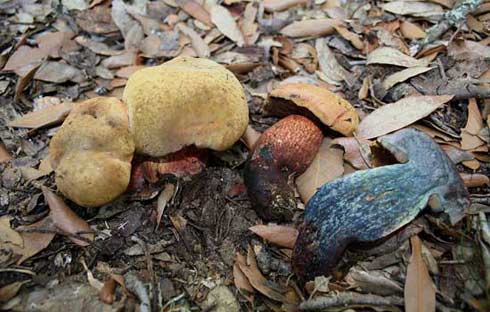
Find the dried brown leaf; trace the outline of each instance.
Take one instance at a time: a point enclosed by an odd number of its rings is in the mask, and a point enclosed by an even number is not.
[[[407,268],[407,273],[404,292],[405,306],[405,310],[408,312],[431,312],[435,311],[436,300],[435,295],[436,290],[430,276],[426,265],[422,257],[422,244],[418,236],[412,236],[410,240],[412,247],[412,253],[409,264]]]
[[[375,138],[402,128],[411,124],[427,116],[438,108],[451,100],[453,96],[444,95],[446,96],[412,96],[404,98],[394,103],[385,105],[377,109],[363,119],[359,125],[357,133],[359,137],[367,139]]]
[[[0,288],[0,303],[9,301],[11,299],[15,296],[16,296],[19,291],[23,285],[29,282],[31,280],[25,280],[23,281],[17,281],[6,285]]]
[[[385,90],[388,90],[395,85],[408,79],[414,77],[418,75],[426,72],[432,69],[431,67],[410,67],[412,68],[407,68],[390,75],[384,80],[382,85]]]
[[[103,287],[100,289],[99,294],[99,299],[103,302],[107,304],[111,304],[114,302],[115,296],[116,282],[113,278],[109,278],[109,279],[105,281]]]
[[[335,33],[335,26],[342,25],[342,21],[334,19],[329,19],[325,18],[323,19],[313,19],[294,22],[291,24],[281,29],[280,33],[285,36],[290,37],[296,38],[301,37],[321,37]]]
[[[342,138],[337,138],[332,141],[332,144],[336,144],[342,146],[344,150],[343,158],[352,166],[356,169],[362,170],[371,168],[373,167],[370,160],[370,155],[366,155],[359,143],[363,144],[368,147],[370,146],[371,142],[367,140],[359,138],[351,137],[340,137]]]
[[[161,219],[163,215],[165,209],[167,205],[170,201],[174,195],[175,189],[175,185],[171,183],[167,183],[164,187],[163,191],[160,194],[157,201],[157,212],[156,229],[160,225]]]
[[[213,5],[210,11],[211,15],[211,19],[221,33],[237,44],[239,47],[244,46],[245,40],[232,15],[227,9],[220,5]]]
[[[490,186],[490,178],[487,176],[483,174],[476,174],[460,173],[460,175],[466,187],[475,187]]]
[[[20,234],[16,231],[12,229],[10,225],[11,217],[9,216],[4,216],[0,217],[0,240],[1,246],[2,246],[12,245],[23,246],[23,240]]]
[[[407,21],[403,21],[400,25],[400,30],[403,36],[408,39],[412,40],[425,38],[426,34],[424,30],[417,25],[413,23]]]
[[[336,148],[331,145],[332,141],[329,137],[324,139],[316,155],[308,169],[296,179],[295,183],[298,191],[305,205],[322,185],[343,175],[344,170],[343,163],[343,153],[341,149]]]
[[[188,36],[191,40],[192,46],[198,56],[204,58],[209,57],[211,53],[209,48],[205,41],[199,36],[199,34],[189,27],[187,26],[183,23],[180,23],[176,25],[177,29],[181,31],[184,35]]]
[[[255,22],[256,16],[258,11],[253,2],[247,3],[247,5],[243,14],[243,19],[239,22],[239,26],[243,35],[244,39],[246,45],[254,45],[259,36],[258,26]]]
[[[15,229],[21,234],[23,241],[23,246],[11,246],[14,253],[21,256],[17,261],[17,265],[19,265],[29,258],[33,256],[47,247],[55,236],[54,229],[51,218],[48,216],[37,222],[30,225],[25,226],[21,226]]]
[[[102,65],[108,69],[120,68],[121,67],[132,65],[136,65],[137,59],[137,53],[133,50],[129,50],[131,51],[127,51],[122,54],[109,57],[105,59],[101,62]]]
[[[237,251],[235,262],[233,266],[233,275],[235,287],[240,291],[245,291],[251,294],[255,292],[254,288],[252,286],[248,280],[248,278],[244,275],[239,266],[239,263],[243,264],[241,265],[246,265],[246,260],[245,256],[244,256],[238,252]]]
[[[285,296],[281,293],[276,290],[269,287],[270,283],[262,274],[258,268],[255,258],[255,254],[252,248],[249,247],[247,259],[248,264],[237,262],[240,269],[247,278],[252,286],[258,291],[269,298],[279,302],[285,302],[286,300]]]
[[[261,133],[252,128],[252,126],[250,125],[248,125],[246,130],[241,139],[247,147],[249,150],[253,150],[254,146],[261,134]]]
[[[269,242],[279,246],[291,249],[293,248],[297,238],[298,234],[298,230],[293,227],[273,224],[267,225],[256,225],[249,228],[249,230]]]
[[[3,142],[0,139],[0,164],[7,162],[13,159],[9,152],[6,148]]]
[[[69,52],[76,50],[78,47],[76,43],[72,39],[76,34],[72,32],[51,32],[42,35],[36,38],[36,41],[40,50],[51,57],[56,58],[60,57],[60,51]]]
[[[50,213],[49,215],[52,220],[54,225],[62,231],[68,234],[71,241],[80,246],[87,246],[91,243],[87,242],[94,240],[94,234],[90,233],[91,229],[88,223],[77,215],[65,204],[63,200],[52,192],[46,187],[43,186],[42,189],[44,197],[50,209]],[[85,239],[84,240],[73,237],[76,235]]]
[[[79,83],[85,80],[85,78],[81,70],[73,66],[69,65],[65,63],[57,62],[53,62],[49,61],[42,64],[40,68],[36,72],[33,79],[49,82],[58,83],[62,83],[67,81],[71,81]]]
[[[419,17],[441,16],[444,12],[441,6],[433,3],[428,2],[406,1],[392,1],[387,3],[380,5],[383,9],[387,11],[395,14],[406,15],[410,15]]]
[[[328,46],[325,39],[321,38],[316,40],[315,45],[316,50],[319,60],[319,65],[321,72],[320,78],[328,83],[335,84],[339,84],[343,81],[347,82],[348,85],[353,85],[354,81],[352,74],[339,64],[332,50]]]
[[[394,65],[404,67],[424,67],[428,65],[429,61],[422,59],[416,59],[403,53],[396,49],[389,47],[381,47],[369,53],[367,57],[367,64],[383,64]]]
[[[361,50],[364,48],[364,43],[357,34],[354,33],[349,31],[345,26],[341,25],[337,25],[335,26],[334,26],[338,34],[342,36],[342,37],[350,42],[356,49]]]
[[[10,57],[4,67],[2,71],[13,71],[29,64],[39,64],[43,59],[47,57],[46,52],[38,48],[32,48],[28,46],[23,45],[18,48]]]
[[[191,0],[175,0],[176,4],[185,12],[201,22],[208,26],[212,26],[211,16],[210,15],[202,5],[195,1]]]
[[[8,123],[7,126],[11,127],[30,128],[39,128],[52,125],[59,124],[64,120],[71,110],[73,106],[73,102],[65,102],[60,104],[46,107],[40,110],[28,113],[19,118]]]
[[[111,16],[111,8],[108,6],[99,5],[101,6],[96,6],[91,9],[78,12],[76,19],[76,23],[85,31],[90,33],[101,34],[105,34],[118,31],[118,28],[114,22]],[[113,1],[112,5],[114,6],[116,1]]]
[[[463,150],[472,150],[486,143],[478,136],[480,132],[483,127],[483,119],[475,99],[470,99],[468,106],[468,118],[465,127],[461,129],[461,146]]]
[[[119,55],[120,54],[124,52],[119,50],[114,50],[108,47],[105,43],[92,40],[89,38],[85,36],[79,36],[75,38],[75,41],[79,44],[87,48],[93,52],[97,54],[109,56]]]
[[[299,5],[303,5],[308,3],[308,0],[265,0],[263,1],[264,9],[269,12],[273,12],[282,11],[293,7]]]
[[[147,67],[143,65],[132,65],[134,66],[129,66],[121,68],[116,72],[116,76],[120,78],[124,78],[127,79],[135,72],[145,67]]]

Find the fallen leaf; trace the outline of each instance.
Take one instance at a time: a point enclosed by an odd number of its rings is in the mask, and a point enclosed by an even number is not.
[[[441,6],[436,4],[427,2],[407,1],[392,1],[380,5],[383,9],[387,11],[395,14],[404,15],[410,15],[419,17],[441,16],[444,12]]]
[[[56,58],[60,58],[60,51],[67,52],[71,52],[79,48],[77,45],[72,39],[76,34],[72,32],[50,32],[40,36],[36,38],[36,41],[40,50],[51,57]]]
[[[490,47],[487,45],[479,42],[468,40],[453,40],[448,46],[448,55],[458,60],[463,60],[485,58],[490,54]]]
[[[128,79],[132,74],[141,69],[145,67],[147,67],[143,65],[132,65],[134,66],[130,66],[124,67],[120,69],[116,72],[116,76],[120,78],[123,78]]]
[[[469,152],[463,150],[450,145],[443,145],[442,147],[443,149],[454,164],[457,164],[464,161],[472,160],[475,158],[474,155]]]
[[[39,128],[53,125],[58,124],[64,121],[64,120],[71,110],[73,106],[73,102],[65,102],[60,104],[46,107],[42,109],[32,112],[26,114],[19,118],[7,123],[7,126],[11,127],[28,128]]]
[[[237,262],[240,269],[247,278],[251,285],[258,291],[269,298],[279,302],[285,302],[286,300],[285,296],[281,293],[267,285],[271,284],[262,274],[258,268],[253,249],[249,245],[247,259],[247,264]]]
[[[244,38],[245,44],[248,45],[254,45],[257,40],[259,36],[258,26],[255,22],[256,16],[258,11],[253,2],[247,3],[247,5],[243,14],[243,19],[239,22],[239,26]]]
[[[116,282],[113,278],[109,278],[109,279],[105,281],[102,287],[99,292],[99,299],[103,302],[107,304],[111,304],[114,302],[115,296]]]
[[[412,236],[410,240],[412,248],[412,253],[409,264],[408,264],[404,291],[405,309],[408,312],[431,312],[435,311],[436,300],[435,295],[436,290],[425,263],[422,257],[421,244],[422,244],[418,236]]]
[[[249,228],[249,230],[269,242],[282,247],[293,249],[295,243],[298,235],[298,230],[292,227],[288,226],[271,224],[267,225],[256,225]]]
[[[334,27],[338,34],[342,36],[342,37],[350,42],[356,49],[361,50],[364,48],[364,43],[357,34],[350,32],[345,26],[341,25],[335,25]]]
[[[18,48],[10,57],[2,70],[3,71],[14,71],[17,69],[29,64],[37,64],[41,62],[47,56],[46,52],[40,49],[36,48],[32,48],[28,46],[24,45]]]
[[[245,40],[232,15],[227,9],[220,5],[213,5],[210,11],[211,15],[211,19],[221,33],[237,44],[240,47],[244,45]]]
[[[49,216],[44,218],[37,222],[30,225],[17,227],[15,231],[18,231],[22,237],[23,241],[23,246],[11,246],[14,253],[21,256],[16,263],[18,265],[22,264],[24,261],[35,255],[47,247],[55,236],[54,227],[51,219]]]
[[[417,25],[413,23],[407,21],[403,21],[400,25],[400,30],[403,36],[408,39],[413,40],[418,39],[422,39],[426,37],[426,34],[424,30]]]
[[[394,103],[387,104],[377,109],[363,119],[359,125],[357,135],[362,138],[368,139],[375,138],[402,128],[411,124],[427,116],[438,108],[451,100],[453,96],[446,95],[444,96],[412,96],[404,98]]]
[[[157,212],[156,229],[160,225],[161,219],[163,215],[165,209],[167,205],[170,201],[174,195],[175,191],[175,185],[171,183],[167,183],[164,187],[162,192],[160,194],[157,201]]]
[[[243,255],[238,252],[237,251],[235,262],[233,266],[233,275],[235,287],[240,291],[245,291],[251,294],[255,292],[254,288],[252,286],[245,275],[244,275],[239,266],[239,263],[243,264],[241,265],[246,265],[246,259]]]
[[[18,232],[11,228],[10,224],[11,218],[12,217],[5,215],[7,216],[4,216],[0,217],[0,240],[1,246],[7,246],[12,245],[23,246],[23,240],[21,236]]]
[[[14,101],[18,102],[21,97],[25,87],[31,82],[34,77],[35,74],[41,65],[41,63],[38,64],[29,69],[30,70],[23,75],[18,77],[17,83],[15,89]]]
[[[7,162],[13,159],[9,152],[6,148],[3,142],[0,139],[0,164]]]
[[[181,31],[184,35],[188,36],[191,40],[192,46],[196,53],[199,57],[205,58],[210,56],[210,50],[207,44],[206,43],[194,30],[187,26],[183,23],[180,23],[176,25],[177,29]]]
[[[124,52],[125,51],[118,50],[114,50],[108,47],[105,43],[92,40],[85,36],[79,36],[75,38],[75,41],[79,44],[85,47],[93,52],[97,54],[108,56],[111,56],[118,55]]]
[[[349,102],[332,92],[324,88],[304,83],[287,83],[279,86],[270,93],[264,110],[281,117],[306,109],[315,115],[322,123],[336,131],[347,136],[351,135],[357,128],[359,118],[357,113]]]
[[[359,144],[360,142],[369,148],[371,142],[365,139],[358,138],[354,137],[341,137],[333,140],[331,144],[336,144],[342,146],[344,150],[343,158],[351,165],[356,169],[363,170],[368,169],[374,167],[371,163],[370,154],[366,155],[363,149]]]
[[[77,215],[65,204],[63,200],[52,192],[46,187],[43,186],[42,189],[44,197],[50,209],[49,215],[52,220],[54,225],[62,231],[70,235],[67,237],[76,244],[83,247],[91,244],[87,241],[91,241],[95,238],[93,233],[86,233],[92,231],[88,223]],[[78,236],[86,239],[87,240],[82,240],[73,236],[78,234]]]
[[[179,215],[175,215],[175,216],[170,215],[169,217],[172,224],[175,228],[177,231],[182,232],[185,228],[187,224],[187,220],[183,217]]]
[[[424,67],[428,65],[429,61],[422,59],[416,59],[403,53],[396,49],[389,47],[382,47],[374,50],[368,54],[367,59],[367,64],[383,64],[394,65],[404,67]]]
[[[472,159],[474,160],[470,160],[462,161],[462,164],[466,167],[472,170],[476,170],[480,168],[480,162],[476,159]]]
[[[316,155],[311,164],[305,172],[296,178],[295,182],[298,191],[304,203],[307,204],[311,197],[316,193],[317,189],[327,182],[339,177],[344,173],[343,160],[343,150],[336,148],[331,145],[332,141],[329,137],[324,139]]]
[[[245,131],[245,132],[241,138],[241,139],[245,145],[246,145],[249,150],[253,150],[255,144],[261,135],[261,133],[257,131],[250,125],[248,125]]]
[[[474,98],[469,100],[468,107],[468,116],[467,121],[465,127],[461,129],[461,148],[464,150],[472,150],[476,148],[485,144],[485,142],[478,136],[480,132],[483,127],[483,120],[476,101]]]
[[[16,296],[19,291],[23,285],[29,282],[31,280],[26,280],[22,281],[17,281],[6,285],[0,288],[0,303],[2,302],[6,302],[13,298],[15,296]]]
[[[132,51],[127,51],[122,54],[117,55],[106,58],[101,62],[102,65],[108,69],[120,68],[121,67],[132,65],[137,65],[136,63],[137,59],[137,55],[136,52],[131,50]]]
[[[133,26],[138,23],[127,11],[127,4],[122,0],[112,0],[112,8],[110,16],[112,17],[112,20],[120,31],[124,38],[125,38],[128,33]],[[140,11],[136,9],[137,12],[144,13]],[[142,1],[140,2],[144,4],[146,2]],[[137,3],[139,2],[134,2]]]
[[[335,26],[342,25],[341,20],[323,18],[325,19],[313,19],[294,22],[291,24],[281,29],[280,33],[285,36],[290,37],[296,38],[301,37],[321,37],[335,33]]]
[[[354,81],[351,73],[349,72],[339,64],[334,54],[327,44],[324,38],[316,39],[315,46],[316,50],[319,60],[319,65],[322,75],[320,77],[328,83],[335,84],[339,85],[342,81],[346,81],[348,85],[353,85]]]
[[[416,76],[422,73],[424,73],[432,69],[431,67],[410,67],[412,68],[407,68],[390,75],[383,81],[382,85],[385,90],[388,90],[395,85],[408,79]]]
[[[210,15],[205,9],[202,5],[195,1],[191,0],[176,0],[175,3],[185,12],[201,22],[208,26],[212,26],[211,16]]]
[[[111,16],[111,8],[108,6],[96,6],[91,9],[87,10],[80,11],[76,16],[76,23],[85,31],[89,33],[100,34],[105,34],[118,31],[118,28],[114,22]],[[118,2],[113,0],[112,7],[117,6]]]
[[[460,175],[466,187],[475,187],[490,186],[490,178],[487,176],[483,174],[476,174],[460,173]]]
[[[41,66],[36,72],[33,79],[49,82],[58,83],[62,83],[67,81],[71,81],[79,83],[85,80],[84,76],[81,70],[65,63],[48,61],[42,64]]]
[[[265,0],[263,1],[264,9],[269,12],[274,12],[286,10],[286,9],[291,8],[298,5],[303,5],[308,3],[308,0]]]

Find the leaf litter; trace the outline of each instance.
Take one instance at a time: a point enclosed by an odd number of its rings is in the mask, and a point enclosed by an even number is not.
[[[326,1],[310,3],[300,0],[251,2],[235,0],[221,2],[186,0],[145,1],[62,1],[55,11],[50,1],[0,4],[1,24],[0,38],[1,58],[0,99],[2,103],[0,135],[0,227],[2,279],[1,287],[14,307],[28,293],[44,289],[42,285],[24,278],[20,263],[65,290],[76,286],[69,278],[86,274],[80,263],[85,263],[91,284],[106,291],[93,293],[87,302],[98,302],[97,296],[113,306],[135,306],[130,294],[114,286],[127,282],[142,301],[156,308],[205,308],[207,294],[225,283],[244,309],[295,310],[298,306],[298,298],[305,298],[298,308],[365,308],[391,310],[433,308],[485,309],[484,277],[490,275],[481,262],[488,261],[488,242],[478,241],[476,224],[489,213],[489,111],[488,4],[463,0],[463,7],[452,1],[394,1],[381,3]],[[159,64],[180,55],[208,57],[231,68],[246,90],[251,122],[241,142],[225,153],[242,160],[234,163],[212,154],[209,167],[194,177],[177,177],[167,170],[142,188],[154,195],[142,199],[126,195],[103,208],[99,218],[96,210],[82,208],[47,192],[48,203],[37,199],[42,185],[54,190],[54,178],[47,153],[50,138],[76,102],[99,95],[121,96],[126,80],[138,69]],[[416,237],[403,229],[395,234],[401,239],[394,245],[388,240],[364,253],[354,248],[333,277],[316,277],[311,285],[292,275],[291,258],[297,226],[302,219],[304,205],[320,185],[360,170],[367,170],[393,162],[371,139],[407,127],[417,127],[441,145],[455,164],[477,208],[456,226],[449,226],[424,214],[407,226],[423,228],[421,255],[416,255]],[[337,94],[318,106],[337,104],[340,98],[350,103],[362,121],[350,135],[322,129],[332,142],[325,140],[309,169],[296,179],[298,208],[292,221],[282,224],[265,223],[251,209],[240,171],[259,135],[283,115],[268,111],[268,98],[278,86],[295,82],[311,84]],[[138,255],[129,257],[124,253],[134,241],[140,241]],[[303,97],[310,88],[305,88],[289,95]],[[145,290],[142,283],[148,283],[160,293]],[[359,262],[363,270],[347,269]],[[286,112],[309,115],[300,109]],[[474,256],[461,262],[460,254]],[[429,285],[437,285],[437,298]],[[409,236],[413,236],[411,258]],[[76,300],[82,293],[69,295]],[[449,18],[453,27],[443,24]],[[399,290],[404,284],[405,298]],[[416,293],[419,286],[427,292]]]

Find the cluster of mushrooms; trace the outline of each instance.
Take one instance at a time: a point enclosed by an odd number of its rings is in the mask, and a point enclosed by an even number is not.
[[[249,123],[248,107],[243,88],[232,72],[211,60],[187,57],[179,57],[161,65],[139,70],[130,77],[125,88],[122,101],[109,97],[99,97],[85,101],[76,105],[50,143],[50,158],[56,174],[55,179],[57,187],[68,198],[83,207],[98,207],[113,201],[127,190],[132,176],[133,156],[154,158],[171,157],[190,147],[220,151],[228,149],[241,138]],[[454,215],[468,206],[466,190],[454,167],[439,147],[426,135],[414,130],[403,131],[381,140],[380,144],[393,153],[400,161],[406,163],[357,172],[322,186],[308,203],[298,239],[293,254],[293,266],[300,277],[308,278],[328,273],[335,266],[346,247],[352,241],[372,241],[387,235],[412,220],[428,201],[443,203],[442,209]],[[264,109],[272,114],[283,118],[263,133],[255,144],[244,170],[244,179],[251,202],[259,215],[267,221],[291,221],[297,202],[289,178],[302,174],[309,166],[321,146],[324,131],[331,129],[345,136],[351,136],[359,124],[359,115],[346,100],[323,88],[303,83],[288,83],[280,85],[270,93]],[[424,162],[423,146],[439,157],[437,162]],[[434,168],[441,167],[441,175],[436,179],[427,175],[428,169],[423,166]],[[461,190],[460,202],[450,201],[448,191]],[[403,186],[409,188],[412,183],[420,183],[424,188],[403,192]],[[387,188],[401,190],[390,193],[393,198],[384,195]],[[422,181],[411,181],[417,176]]]

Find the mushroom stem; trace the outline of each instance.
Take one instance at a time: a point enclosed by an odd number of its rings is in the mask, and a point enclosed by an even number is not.
[[[245,182],[250,199],[258,214],[264,219],[282,221],[291,219],[296,207],[295,190],[288,184],[289,176],[302,174],[311,163],[321,144],[323,136],[322,131],[308,118],[298,115],[291,115],[276,123],[262,134],[257,142],[249,160],[246,165],[244,175]]]

